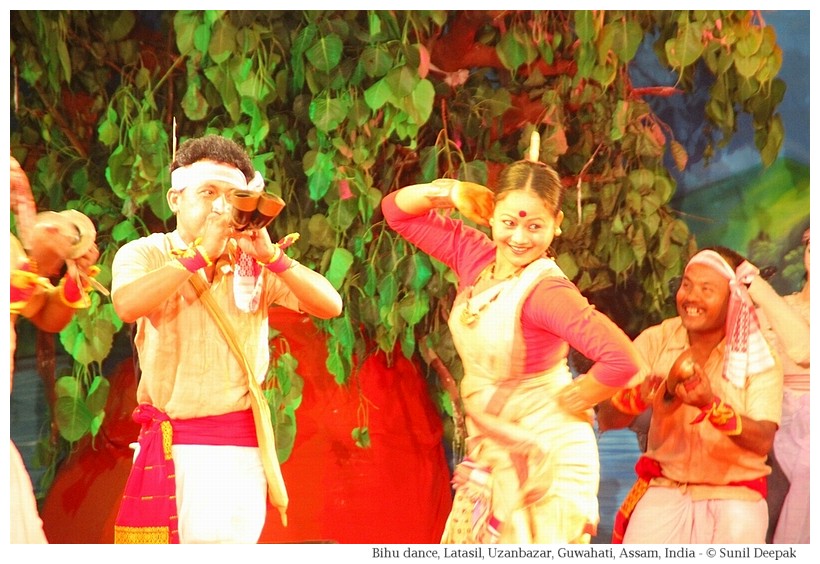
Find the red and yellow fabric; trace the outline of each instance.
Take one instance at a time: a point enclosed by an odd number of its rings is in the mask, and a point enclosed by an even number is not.
[[[613,396],[610,401],[618,410],[624,413],[634,415],[640,414],[648,408],[648,404],[643,401],[640,391],[640,386],[635,387],[619,389]]]
[[[47,289],[51,289],[52,286],[48,279],[38,275],[36,264],[29,259],[25,259],[16,269],[12,269],[10,275],[10,306],[11,314],[17,315],[21,314],[38,288]]]
[[[172,453],[172,444],[234,445],[254,447],[258,446],[253,416],[250,410],[221,415],[182,420],[171,420],[166,413],[148,404],[141,404],[134,410],[133,419],[142,426],[139,439],[139,450],[128,478],[120,508],[115,521],[115,544],[179,544],[176,496],[175,468]]]
[[[711,404],[702,408],[701,412],[691,423],[696,424],[708,419],[713,426],[729,436],[742,434],[742,421],[740,417],[730,405],[724,403],[721,399],[716,396]]]

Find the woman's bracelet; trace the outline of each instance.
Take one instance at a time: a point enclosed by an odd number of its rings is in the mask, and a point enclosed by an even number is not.
[[[453,184],[448,187],[435,184],[435,181],[429,184],[431,190],[424,195],[434,208],[450,208],[455,207],[452,198],[452,188],[458,180],[453,180]]]
[[[730,405],[726,404],[719,398],[716,395],[711,403],[701,408],[701,413],[690,423],[697,424],[707,418],[713,426],[725,434],[730,436],[742,434],[742,422],[741,418]]]

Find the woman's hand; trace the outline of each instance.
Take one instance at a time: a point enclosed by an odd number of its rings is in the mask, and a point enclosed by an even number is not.
[[[569,384],[561,389],[557,395],[558,402],[568,411],[574,413],[590,410],[599,403],[610,398],[620,389],[616,387],[611,387],[600,383],[594,377],[584,374],[577,377]]]
[[[480,225],[489,227],[489,220],[492,216],[495,202],[494,193],[488,188],[480,184],[452,179],[437,179],[432,182],[433,185],[449,189],[449,197],[453,205],[462,215]]]

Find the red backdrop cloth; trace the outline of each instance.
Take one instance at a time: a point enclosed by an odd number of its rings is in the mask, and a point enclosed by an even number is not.
[[[290,457],[281,467],[289,495],[288,526],[283,528],[275,511],[270,508],[260,543],[332,542],[369,544],[384,543],[437,544],[451,505],[450,475],[442,443],[442,425],[419,367],[397,353],[389,359],[382,353],[367,359],[351,384],[341,388],[325,368],[325,339],[307,316],[276,308],[271,310],[271,325],[283,334],[299,364],[297,372],[305,378],[302,403],[296,412],[298,434]],[[139,429],[129,417],[136,404],[134,374],[129,358],[110,376],[112,386],[103,431],[92,448],[89,440],[62,465],[41,511],[48,540],[54,543],[113,543],[113,523],[130,467],[132,452],[127,444],[135,439]],[[365,401],[372,447],[364,450],[355,445],[350,432],[361,424],[357,418],[361,401]]]

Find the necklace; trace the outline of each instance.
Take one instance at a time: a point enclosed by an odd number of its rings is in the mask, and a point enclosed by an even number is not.
[[[494,276],[495,272],[495,261],[483,269],[476,281],[476,283],[468,288],[468,294],[465,302],[465,306],[459,317],[460,322],[466,326],[470,326],[477,321],[482,311],[494,302],[508,285],[503,283],[512,279],[520,274],[524,267],[520,267],[506,277],[502,279],[492,288],[484,291],[487,292],[493,292],[489,298],[482,299],[482,303],[476,307],[473,301],[473,293],[476,285],[484,279],[495,280]]]

